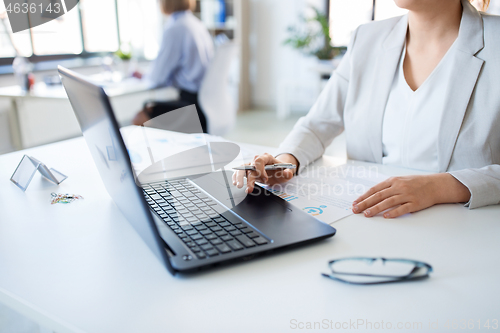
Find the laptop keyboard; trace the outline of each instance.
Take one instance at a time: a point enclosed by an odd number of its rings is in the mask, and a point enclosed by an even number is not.
[[[212,208],[218,204],[185,179],[148,184],[143,186],[144,195],[149,205],[191,250],[200,259],[236,252],[245,249],[267,244],[268,240],[247,224],[243,222],[232,223]]]

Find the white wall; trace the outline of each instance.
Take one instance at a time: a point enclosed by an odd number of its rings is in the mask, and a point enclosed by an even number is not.
[[[294,82],[300,82],[300,86],[292,91],[293,100],[291,102],[292,110],[306,112],[312,105],[317,96],[318,88],[318,75],[311,71],[311,67],[316,63],[316,58],[309,56],[305,56],[288,46],[283,45],[283,41],[288,37],[287,28],[291,25],[300,24],[299,17],[305,14],[308,5],[313,5],[324,10],[325,0],[250,0],[250,78],[252,90],[252,104],[258,108],[275,108],[277,103],[278,88],[281,81]]]

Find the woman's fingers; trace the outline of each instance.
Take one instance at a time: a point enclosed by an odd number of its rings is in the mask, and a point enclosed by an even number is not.
[[[267,171],[268,179],[267,184],[271,185],[275,184],[279,184],[287,181],[294,177],[294,172],[289,169],[282,169],[284,170]]]
[[[234,172],[233,173],[232,179],[233,181],[233,185],[237,186],[237,188],[242,188],[244,185],[244,178],[248,177],[247,176],[247,171],[245,170],[238,170]],[[250,165],[252,164],[250,163],[246,163],[248,164],[244,164],[245,166]],[[258,156],[257,154],[254,158],[254,161]]]
[[[265,153],[267,154],[260,155],[255,158],[253,163],[255,167],[255,173],[256,171],[258,177],[266,182],[267,182],[268,176],[265,169],[265,166],[269,164],[274,164],[276,160],[272,155]]]
[[[353,212],[356,213],[360,213],[377,204],[394,195],[393,191],[389,188],[385,188],[375,193],[363,200],[357,203],[353,203]]]
[[[239,170],[233,173],[233,185],[235,185],[239,188],[242,188],[244,184],[244,179],[246,176],[246,171],[242,170]]]
[[[255,171],[248,171],[247,178],[247,186],[246,193],[250,193],[253,191],[254,185],[256,181],[267,183],[268,179],[268,176],[264,167],[269,164],[273,164],[277,162],[273,155],[267,154],[260,155],[254,158],[253,164],[255,167]]]
[[[411,203],[405,203],[400,206],[385,213],[383,214],[384,218],[394,218],[413,212]]]
[[[247,187],[245,191],[247,194],[252,192],[254,188],[255,184],[255,182],[259,182],[266,183],[267,181],[267,179],[262,178],[262,175],[257,171],[248,171],[247,178]]]
[[[375,205],[370,207],[364,211],[364,215],[367,217],[371,217],[376,215],[384,211],[397,206],[405,203],[405,201],[401,195],[394,195],[396,196],[391,196],[382,201]]]
[[[362,201],[353,202],[353,211],[356,213],[364,212],[366,217],[371,217],[385,211],[384,218],[393,218],[429,207],[437,203],[433,193],[436,191],[435,176],[417,176],[397,177],[391,178],[371,189],[361,197]]]
[[[247,177],[247,185],[246,192],[251,193],[255,187],[255,182],[259,182],[271,185],[282,183],[287,181],[294,177],[294,172],[288,169],[280,170],[265,170],[266,165],[268,165],[282,162],[271,155],[266,153],[262,155],[256,155],[252,163],[246,165],[255,165],[255,171],[249,170],[245,171],[241,170],[234,172],[232,178],[233,184],[240,188],[244,187],[244,178]]]
[[[389,179],[382,182],[369,189],[369,190],[358,198],[353,202],[353,206],[356,206],[357,204],[370,197],[374,194],[382,190],[391,186],[392,182],[392,178],[389,178]]]

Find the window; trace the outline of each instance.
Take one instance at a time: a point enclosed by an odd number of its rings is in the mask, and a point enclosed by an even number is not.
[[[87,52],[111,52],[119,50],[116,11],[116,5],[114,1],[92,0],[81,0],[80,10],[82,19],[82,25],[85,48]]]
[[[2,20],[0,23],[0,57],[14,57],[16,53],[16,49],[20,55],[28,57],[32,55],[30,35],[27,31],[20,32],[16,34],[9,34],[10,28],[10,22],[6,13],[3,1],[0,1],[0,20]],[[12,43],[14,46],[13,48]]]
[[[354,1],[336,0],[329,0],[329,8],[330,32],[333,46],[347,46],[355,29],[360,25],[368,22],[372,20],[381,20],[400,15],[404,15],[407,11],[397,7],[393,0],[358,0]]]
[[[0,1],[0,54],[0,64],[11,64],[16,54],[31,58],[35,62],[48,58],[61,57],[90,56],[105,52],[115,52],[122,46],[125,52],[131,51],[136,56],[144,56],[149,59],[155,58],[159,48],[158,40],[162,22],[158,2],[154,0],[80,0],[78,5],[61,17],[39,26],[13,34],[8,19],[3,1]]]
[[[354,1],[336,0],[330,0],[329,14],[330,26],[330,33],[333,46],[347,46],[355,29],[360,25],[368,22],[372,19],[373,7],[373,0],[358,0]]]
[[[33,53],[40,56],[47,55],[74,54],[80,54],[83,50],[81,35],[80,20],[77,9],[75,8],[57,19],[55,19],[44,24],[30,29],[32,41]],[[13,35],[16,35],[23,32],[19,32]]]
[[[118,13],[120,36],[122,47],[127,48],[134,52],[141,49],[146,59],[151,59],[155,58],[159,48],[158,34],[155,32],[161,32],[161,13],[157,1],[131,0],[117,0],[118,8]]]

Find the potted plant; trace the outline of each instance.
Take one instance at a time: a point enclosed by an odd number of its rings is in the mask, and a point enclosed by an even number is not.
[[[302,17],[301,19],[305,25],[301,26],[292,26],[288,27],[288,31],[291,36],[284,41],[284,45],[288,45],[306,54],[313,55],[317,57],[321,61],[331,61],[336,56],[340,54],[345,48],[341,47],[335,47],[331,45],[330,29],[327,16],[318,9],[311,6],[315,14],[313,17],[309,18]]]

